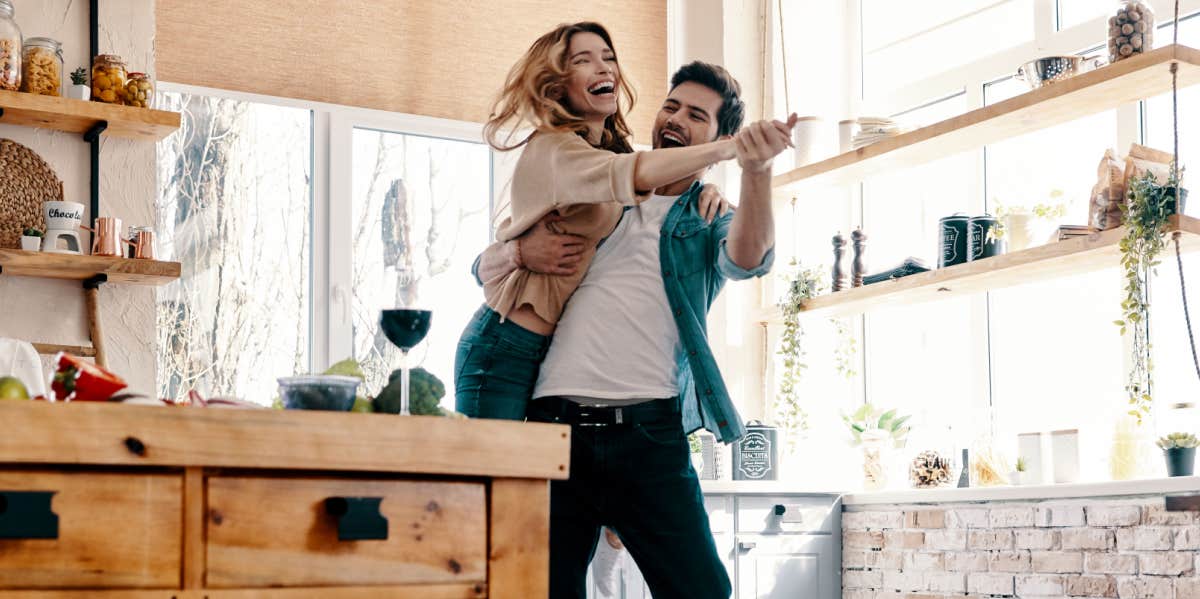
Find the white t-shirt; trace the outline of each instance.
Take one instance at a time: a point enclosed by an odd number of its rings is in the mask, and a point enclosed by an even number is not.
[[[600,404],[623,404],[678,395],[676,356],[681,342],[665,291],[660,262],[660,232],[667,213],[679,196],[654,196],[625,214],[612,233],[600,246],[588,271],[563,311],[541,369],[533,397],[564,396],[577,400],[594,398]]]

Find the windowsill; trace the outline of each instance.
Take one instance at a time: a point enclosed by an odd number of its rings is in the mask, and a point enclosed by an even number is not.
[[[860,506],[890,504],[920,504],[1061,499],[1158,495],[1177,493],[1200,493],[1200,476],[1119,481],[1020,486],[1014,487],[914,489],[890,491],[849,493],[842,496],[843,505]],[[840,494],[826,489],[819,489],[787,481],[702,481],[701,486],[705,494],[775,494],[784,495],[807,494]]]

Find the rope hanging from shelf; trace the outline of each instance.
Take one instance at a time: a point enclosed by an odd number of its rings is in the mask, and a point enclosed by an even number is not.
[[[1175,185],[1174,196],[1177,212],[1182,214],[1181,205],[1179,167],[1179,134],[1177,86],[1178,62],[1172,62],[1170,68],[1172,80],[1173,156],[1171,168],[1171,174]],[[1181,295],[1189,343],[1193,359],[1193,364],[1198,378],[1200,378],[1200,358],[1198,358],[1188,304],[1180,245],[1181,232],[1176,231],[1172,238],[1174,245],[1180,282]],[[1180,0],[1175,0],[1173,19],[1173,44],[1178,46],[1178,41],[1180,25]]]

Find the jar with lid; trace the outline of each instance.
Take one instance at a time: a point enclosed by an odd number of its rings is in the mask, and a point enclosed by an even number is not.
[[[1155,29],[1155,16],[1149,2],[1144,0],[1125,0],[1120,3],[1115,15],[1108,20],[1108,50],[1110,63],[1146,52],[1152,49]]]
[[[21,84],[21,53],[23,42],[22,34],[14,19],[14,9],[11,0],[0,0],[0,90],[19,91]]]
[[[23,54],[22,91],[39,95],[60,96],[61,92],[63,69],[62,45],[54,39],[43,37],[34,37],[26,40],[24,45]]]
[[[124,100],[125,105],[145,108],[151,107],[154,95],[154,85],[144,73],[132,72],[129,76],[125,89]]]
[[[121,104],[124,96],[127,82],[127,71],[125,62],[117,55],[99,55],[94,58],[92,69],[92,88],[91,99],[94,101],[113,104]]]

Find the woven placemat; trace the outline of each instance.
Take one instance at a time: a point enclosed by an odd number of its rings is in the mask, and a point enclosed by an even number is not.
[[[42,206],[43,201],[62,201],[63,197],[61,182],[54,171],[36,152],[25,146],[9,139],[0,139],[0,248],[19,248],[22,231],[31,226],[46,230]]]

